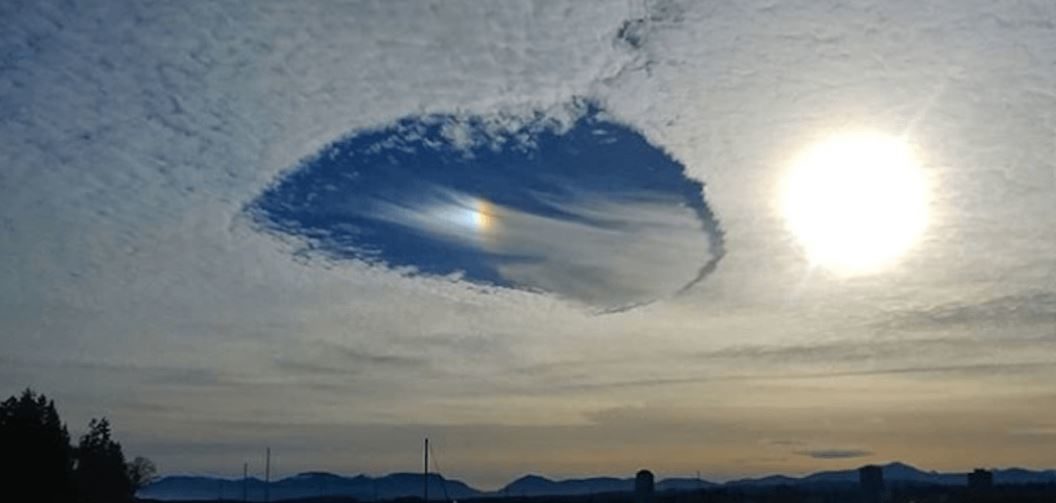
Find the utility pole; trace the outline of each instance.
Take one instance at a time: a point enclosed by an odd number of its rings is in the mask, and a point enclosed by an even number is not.
[[[424,441],[424,467],[423,488],[424,502],[428,503],[429,497],[429,479],[428,481],[429,473],[429,468],[428,464],[429,460],[429,440],[427,436]]]
[[[248,502],[248,462],[244,462],[243,467],[242,492],[242,502]]]
[[[265,501],[270,503],[270,447],[266,447],[266,452],[265,480]]]
[[[698,499],[703,500],[704,499],[701,475],[699,470],[696,472],[697,490]]]

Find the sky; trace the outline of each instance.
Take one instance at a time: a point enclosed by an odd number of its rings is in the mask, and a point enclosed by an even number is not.
[[[1056,467],[1056,135],[1056,5],[1046,1],[686,1],[70,2],[17,0],[0,3],[0,394],[11,395],[29,386],[54,398],[75,435],[95,416],[108,416],[127,453],[151,457],[163,473],[240,474],[243,461],[259,472],[267,445],[279,476],[312,469],[374,474],[418,469],[422,437],[429,436],[445,474],[488,489],[528,472],[557,477],[629,473],[646,466],[662,477],[696,473],[715,480],[767,473],[796,473],[896,460],[943,471],[981,466]],[[785,181],[809,147],[848,130],[896,137],[911,151],[927,194],[911,241],[877,267],[850,271],[820,263],[781,201]],[[888,244],[887,217],[845,228],[860,242]],[[891,218],[917,203],[898,191],[868,195]]]

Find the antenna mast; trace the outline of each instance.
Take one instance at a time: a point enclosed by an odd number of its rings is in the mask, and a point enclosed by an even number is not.
[[[424,465],[423,489],[424,501],[427,503],[429,499],[429,486],[428,482],[429,470],[429,440],[427,436],[424,441]]]
[[[270,447],[266,447],[266,452],[265,480],[265,501],[270,503]]]

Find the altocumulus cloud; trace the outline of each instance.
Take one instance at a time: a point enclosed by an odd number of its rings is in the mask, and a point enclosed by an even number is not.
[[[593,104],[573,104],[565,120],[541,114],[521,119],[433,115],[405,118],[389,126],[355,133],[335,142],[286,173],[247,207],[261,229],[299,238],[304,254],[331,260],[362,260],[415,275],[451,276],[478,284],[550,293],[608,311],[650,302],[693,285],[715,268],[723,253],[722,232],[703,195],[703,184],[684,175],[684,167],[631,128],[609,118]]]

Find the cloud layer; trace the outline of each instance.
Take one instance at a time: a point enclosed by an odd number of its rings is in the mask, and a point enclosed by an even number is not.
[[[1007,464],[1052,465],[1051,425],[1037,419],[1056,415],[1053,318],[1056,277],[1056,187],[1051,2],[938,1],[640,2],[267,2],[74,2],[0,1],[0,389],[6,396],[30,385],[54,397],[75,436],[91,416],[108,415],[129,452],[151,456],[165,472],[208,471],[235,475],[271,441],[277,475],[308,469],[381,472],[417,466],[418,438],[430,434],[450,473],[484,487],[528,470],[557,476],[653,469],[660,475],[702,472],[715,478],[846,465],[793,453],[817,447],[869,446],[862,463],[898,459],[943,470]],[[402,118],[441,120],[443,146],[485,157],[492,140],[540,123],[539,138],[581,131],[569,104],[585,98],[605,111],[594,120],[616,133],[617,145],[638,145],[658,158],[660,187],[642,189],[644,164],[615,161],[618,187],[569,185],[569,193],[531,192],[512,184],[495,191],[434,178],[417,192],[405,184],[421,175],[387,179],[394,197],[357,209],[383,224],[438,250],[462,249],[448,266],[387,251],[360,257],[360,241],[304,215],[337,204],[260,207],[304,188],[326,200],[326,185],[357,187],[318,170],[343,171],[317,156],[348,138],[390,138]],[[934,194],[928,228],[911,253],[876,275],[839,279],[811,269],[773,202],[777,183],[795,153],[832,132],[859,128],[906,136],[919,154]],[[494,244],[463,227],[487,218],[477,205],[482,196],[516,233]],[[659,297],[661,301],[606,317],[578,305],[609,306]],[[722,224],[722,241],[699,210],[702,199]],[[590,281],[594,253],[612,292]],[[516,170],[531,183],[557,167]],[[703,267],[708,279],[671,297]],[[795,439],[799,447],[764,444],[766,438]],[[450,166],[469,166],[451,151]],[[506,193],[528,200],[493,201]]]

